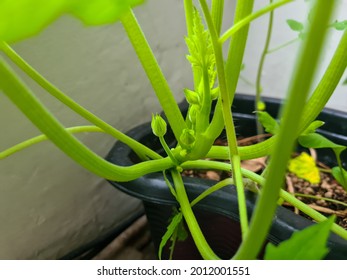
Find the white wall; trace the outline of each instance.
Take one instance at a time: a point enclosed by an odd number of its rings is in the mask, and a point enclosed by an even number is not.
[[[264,96],[279,97],[284,97],[287,91],[289,79],[292,73],[296,55],[301,41],[297,42],[268,55],[265,64],[262,79],[263,92]],[[299,0],[282,7],[275,11],[273,34],[270,45],[270,49],[277,47],[297,37],[296,33],[290,29],[286,23],[286,19],[293,19],[301,22],[305,22],[307,18],[306,16],[310,6],[310,1]],[[262,33],[262,30],[266,30],[268,21],[268,16],[255,20],[250,29],[249,38],[244,62],[245,66],[242,76],[255,83],[256,76],[259,60],[265,41],[265,37]],[[317,81],[321,77],[340,39],[343,32],[330,29],[329,38],[323,56],[320,73],[317,77]],[[333,97],[328,104],[329,107],[345,111],[347,110],[347,86],[340,85],[336,90]],[[337,0],[338,4],[333,20],[347,20],[347,1]],[[240,80],[237,91],[254,95],[255,88]],[[268,3],[268,0],[255,0],[255,11]],[[347,79],[347,71],[343,77]]]
[[[32,147],[22,152],[0,161],[0,259],[19,259],[58,258],[112,228],[141,207],[139,202],[117,191],[103,180],[81,168],[51,144],[47,142]],[[120,24],[100,27],[85,28],[76,20],[69,17],[60,19],[38,36],[14,45],[15,50],[52,82],[74,99],[108,122],[122,131],[126,131],[138,124],[151,119],[151,112],[159,112],[160,108],[150,85]],[[153,0],[135,10],[146,34],[177,97],[182,99],[181,88],[189,83],[188,66],[184,57],[185,47],[182,39],[185,33],[183,7],[181,1],[157,1]],[[0,125],[1,129],[0,150],[27,139],[39,133],[10,102],[4,95],[0,93]],[[67,127],[88,123],[72,113],[46,94],[32,82],[25,78],[32,89],[37,92],[40,98]],[[79,136],[88,146],[101,155],[105,155],[115,141],[107,135],[88,134]],[[182,16],[182,20],[177,21],[177,15]],[[163,30],[164,25],[169,32]]]
[[[141,207],[139,202],[117,191],[101,179],[84,170],[69,159],[50,143],[46,142],[35,146],[0,162],[0,259],[24,259],[57,258],[104,233]],[[15,49],[38,70],[44,74],[47,78],[77,101],[108,122],[121,130],[125,131],[146,120],[150,120],[151,112],[160,112],[160,107],[140,65],[137,60],[120,24],[100,27],[86,28],[74,19],[63,17],[38,36],[15,45]],[[137,7],[135,11],[165,74],[178,100],[182,98],[182,89],[191,85],[190,67],[185,58],[186,49],[183,38],[185,32],[182,0],[148,0],[144,6]],[[0,151],[39,133],[4,96],[0,93],[0,124],[1,130]],[[286,91],[287,84],[283,82],[290,73],[297,45],[293,45],[271,55],[265,66],[263,85],[265,95],[281,97]],[[263,39],[258,28],[265,28],[266,18],[258,20],[252,25],[245,60],[246,68],[242,75],[253,82]],[[67,127],[87,123],[65,108],[46,94],[32,82],[25,78],[25,80],[41,99]],[[287,41],[295,36],[283,21],[277,20],[281,14],[286,17],[287,9],[294,9],[297,20],[301,20],[306,2],[302,0],[279,10],[275,17],[279,29],[275,31],[271,45],[276,46]],[[101,155],[105,155],[114,142],[109,136],[92,134],[79,136],[88,146]],[[342,110],[347,110],[346,87],[341,87],[329,105]],[[237,91],[252,94],[255,89],[240,81]],[[225,14],[230,16],[234,0],[225,1],[229,4]],[[256,9],[268,2],[263,0],[256,0]],[[346,0],[340,8],[341,13],[347,11]],[[342,21],[346,16],[336,17]]]

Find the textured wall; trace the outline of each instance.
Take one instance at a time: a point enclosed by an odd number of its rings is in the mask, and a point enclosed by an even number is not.
[[[140,207],[139,202],[126,196],[112,188],[108,183],[81,168],[51,144],[46,142],[27,149],[0,162],[0,224],[0,259],[16,259],[57,258],[113,227]],[[15,50],[63,91],[102,118],[119,129],[125,131],[151,118],[151,112],[159,112],[160,108],[150,85],[120,24],[100,27],[86,28],[70,17],[65,17],[55,23],[38,36],[14,45]],[[182,39],[185,33],[183,7],[181,1],[153,1],[135,9],[139,20],[178,99],[182,98],[181,88],[189,84],[188,65],[185,59],[185,46]],[[1,130],[0,151],[39,133],[7,99],[4,95],[0,95],[0,124]],[[46,94],[32,82],[24,79],[65,126],[73,126],[87,123]],[[105,155],[115,140],[107,135],[85,134],[77,137],[101,155]],[[160,27],[167,27],[166,32]]]

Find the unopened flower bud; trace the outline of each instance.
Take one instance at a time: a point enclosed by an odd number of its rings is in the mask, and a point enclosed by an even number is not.
[[[200,104],[200,100],[199,95],[197,92],[187,89],[184,89],[184,93],[188,103],[192,105],[198,105]]]
[[[167,125],[164,119],[158,114],[154,115],[152,115],[152,120],[151,125],[154,136],[155,135],[158,137],[162,137],[166,134],[167,130]]]

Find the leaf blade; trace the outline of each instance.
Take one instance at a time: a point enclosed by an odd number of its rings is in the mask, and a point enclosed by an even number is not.
[[[302,230],[294,233],[288,240],[284,241],[277,246],[270,243],[266,246],[265,256],[265,260],[318,260],[322,259],[326,256],[329,251],[326,245],[327,239],[328,239],[331,227],[334,223],[335,217],[331,216],[326,220],[318,224],[313,225]]]

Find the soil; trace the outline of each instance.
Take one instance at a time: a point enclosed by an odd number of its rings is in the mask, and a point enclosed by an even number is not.
[[[298,177],[292,173],[286,173],[286,190],[291,193],[314,196],[316,198],[311,198],[295,196],[300,200],[319,212],[326,216],[332,215],[332,214],[336,215],[336,223],[347,230],[347,193],[342,186],[338,184],[336,180],[328,173],[324,172],[320,172],[321,182],[317,184],[312,184],[305,180]],[[229,177],[232,175],[227,172],[198,170],[187,170],[184,172],[184,176],[199,177],[219,181]],[[265,157],[251,160],[246,160],[242,162],[241,166],[254,172],[261,173],[266,164],[267,160]],[[242,139],[239,139],[239,145],[249,145],[255,143],[259,137],[264,138],[271,136],[265,133],[264,135],[251,137]],[[310,218],[300,211],[287,203],[282,204],[293,211],[297,214]],[[226,145],[226,139],[217,139],[214,145]],[[331,169],[318,161],[316,165],[325,170]],[[316,154],[316,150],[310,149],[311,155],[315,158]],[[341,202],[342,204],[337,203],[333,201]]]

